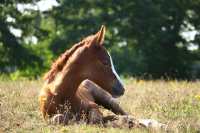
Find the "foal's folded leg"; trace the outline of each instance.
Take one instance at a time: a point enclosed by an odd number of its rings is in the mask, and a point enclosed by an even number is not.
[[[99,109],[99,106],[96,104],[94,99],[90,92],[85,87],[81,86],[80,85],[76,93],[76,97],[77,101],[76,103],[79,103],[80,110],[84,111],[87,115],[87,122],[91,124],[103,124],[103,115]]]
[[[99,86],[93,82],[89,80],[84,80],[81,84],[80,86],[82,86],[87,89],[88,89],[97,104],[101,105],[107,109],[111,110],[113,113],[121,115],[127,115],[127,114],[120,106],[112,96],[107,92]]]
[[[92,101],[93,101],[99,105],[103,105],[106,108],[111,110],[116,114],[121,114],[119,115],[111,115],[103,117],[101,112],[99,110],[95,110],[95,108],[90,112],[91,116],[90,117],[91,119],[102,120],[98,119],[104,117],[103,118],[103,122],[104,126],[108,126],[122,128],[127,127],[129,128],[140,127],[140,123],[132,116],[127,114],[119,105],[109,93],[105,91],[100,87],[93,82],[89,80],[84,80],[79,87],[79,92],[82,96],[82,97],[86,96],[87,97]],[[99,116],[99,114],[101,114],[100,117]],[[95,120],[90,120],[93,121]]]

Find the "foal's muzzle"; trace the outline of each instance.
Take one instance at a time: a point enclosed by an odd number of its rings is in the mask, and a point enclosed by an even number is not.
[[[124,94],[125,89],[124,88],[121,82],[117,81],[116,81],[113,86],[112,91],[112,96],[114,97],[118,97]]]

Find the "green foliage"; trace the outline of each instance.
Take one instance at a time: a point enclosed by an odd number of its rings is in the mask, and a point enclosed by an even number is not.
[[[0,54],[1,58],[0,63],[0,71],[3,73],[11,73],[12,77],[26,76],[35,78],[42,74],[49,68],[52,61],[59,55],[75,43],[80,41],[84,37],[97,31],[103,23],[106,25],[107,29],[105,46],[110,50],[115,63],[119,72],[125,75],[143,76],[145,77],[150,75],[154,78],[166,77],[177,78],[192,78],[191,72],[192,64],[196,62],[200,59],[199,49],[193,51],[188,50],[188,46],[192,43],[199,46],[199,42],[200,34],[196,34],[194,40],[186,40],[181,34],[185,31],[200,31],[200,15],[199,17],[200,4],[200,0],[154,0],[156,1],[148,0],[123,0],[125,1],[117,0],[106,1],[76,0],[72,1],[64,0],[59,0],[60,5],[50,10],[43,12],[41,11],[28,9],[24,12],[20,12],[17,8],[17,4],[22,3],[29,3],[34,4],[38,1],[26,0],[13,1],[2,1],[0,4],[1,15],[0,13]],[[22,34],[19,38],[11,33],[10,27],[16,28],[22,30]],[[33,42],[26,42],[27,38],[33,36],[39,40],[35,46]],[[8,17],[14,18],[15,21],[7,21]]]
[[[1,57],[0,64],[0,68],[1,72],[6,73],[14,72],[18,73],[18,71],[33,71],[30,68],[34,68],[38,66],[42,66],[42,61],[40,57],[34,53],[31,49],[26,47],[24,43],[24,40],[27,36],[36,35],[38,31],[41,35],[42,31],[39,31],[36,26],[36,19],[41,15],[38,13],[30,11],[30,14],[24,14],[20,12],[17,8],[17,4],[20,2],[21,3],[26,3],[31,1],[15,1],[9,0],[11,1],[4,1],[0,3],[0,11],[1,9],[0,20],[0,52]],[[23,32],[22,33],[21,35],[15,35],[11,32],[11,28],[19,29]],[[9,22],[8,19],[13,19]],[[28,70],[29,67],[30,70]]]

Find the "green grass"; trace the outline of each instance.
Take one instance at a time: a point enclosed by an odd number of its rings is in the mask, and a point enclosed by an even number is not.
[[[188,132],[188,133],[200,131],[200,82],[172,81],[164,81],[160,80],[156,81],[149,81],[137,80],[129,78],[125,80],[126,91],[125,95],[118,99],[122,107],[133,115],[137,118],[150,118],[155,119],[161,122],[169,125],[169,130],[173,132]],[[42,85],[42,81],[28,81],[0,81],[0,132],[40,132],[47,133],[51,132],[82,133],[113,133],[142,132],[148,132],[147,130],[141,129],[126,129],[108,128],[104,128],[96,126],[91,126],[83,124],[77,124],[65,126],[59,125],[51,125],[44,121],[43,120],[39,110],[37,95]],[[111,113],[103,110],[104,114]]]

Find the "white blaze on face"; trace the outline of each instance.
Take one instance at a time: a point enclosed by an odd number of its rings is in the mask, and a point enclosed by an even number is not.
[[[109,52],[107,52],[110,58],[111,66],[112,70],[119,82],[123,85],[121,80],[115,69],[114,65],[113,64],[112,58]]]

